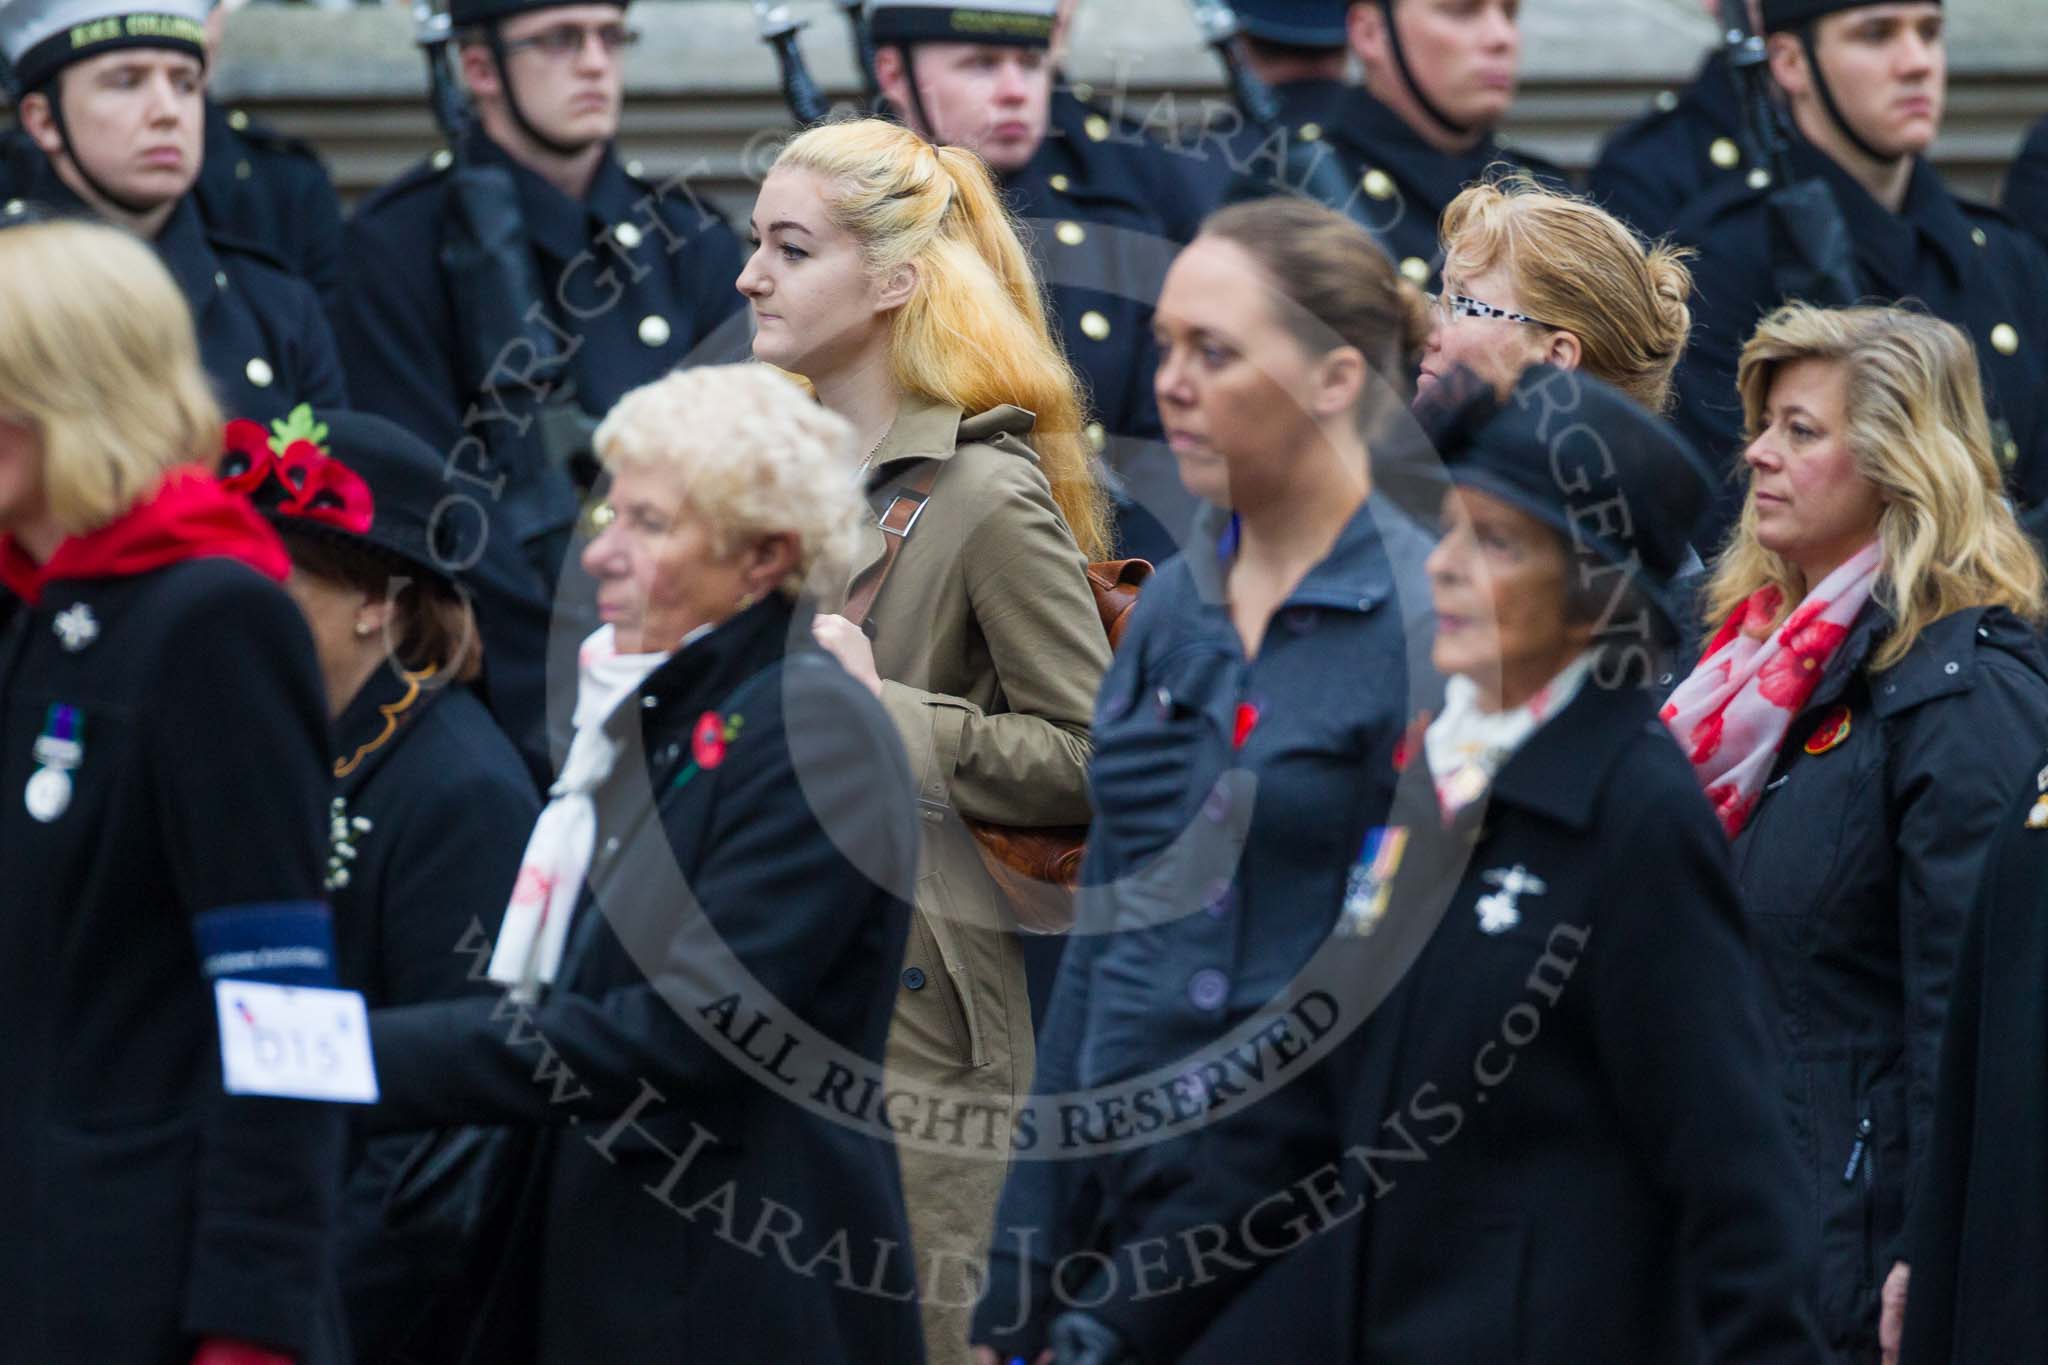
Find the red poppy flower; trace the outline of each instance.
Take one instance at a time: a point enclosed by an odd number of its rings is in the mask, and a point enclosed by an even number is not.
[[[294,482],[295,491],[286,497],[278,509],[287,514],[335,527],[354,535],[365,534],[374,522],[374,503],[368,486],[357,474],[338,461],[320,455],[317,461],[305,464]],[[296,443],[286,451],[289,458],[302,445],[318,454],[317,449],[306,443]]]
[[[1758,673],[1758,690],[1768,700],[1788,710],[1796,710],[1817,685],[1825,663],[1848,633],[1846,627],[1816,619],[1829,603],[1811,600],[1795,612],[1778,635],[1782,648]]]
[[[313,442],[301,439],[291,442],[276,459],[278,475],[286,486],[286,497],[288,503],[293,495],[305,489],[313,469],[327,460],[328,456]]]
[[[269,444],[269,434],[259,423],[246,419],[237,419],[228,423],[223,438],[223,453],[218,470],[220,483],[229,489],[246,495],[252,493],[262,485],[274,467],[274,457]]]
[[[717,713],[708,710],[700,716],[693,729],[691,744],[693,760],[700,769],[707,770],[715,769],[722,763],[726,752],[723,721]]]
[[[1693,730],[1689,738],[1691,747],[1689,757],[1695,767],[1704,763],[1718,751],[1722,744],[1725,721],[1725,711],[1716,711],[1701,721]]]
[[[1256,705],[1247,702],[1239,704],[1236,709],[1233,738],[1233,749],[1241,750],[1259,724],[1260,710]]]

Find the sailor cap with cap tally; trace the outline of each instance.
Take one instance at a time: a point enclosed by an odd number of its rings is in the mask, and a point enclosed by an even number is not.
[[[585,0],[450,0],[447,7],[451,26],[457,30],[478,27],[530,12],[579,4]],[[598,0],[599,3],[611,4],[622,10],[627,7],[627,0]]]
[[[139,5],[133,0],[8,0],[0,6],[0,49],[12,71],[18,92],[35,92],[65,66],[115,50],[138,48],[165,49],[188,54],[204,65],[207,60],[205,24],[212,0],[165,0]]]
[[[1050,45],[1056,10],[1055,0],[977,0],[965,5],[943,0],[868,0],[869,25],[874,42],[879,45],[905,45],[927,42],[947,42],[1043,48]]]

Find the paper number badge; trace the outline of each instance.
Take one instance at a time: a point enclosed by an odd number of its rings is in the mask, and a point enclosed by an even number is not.
[[[371,1052],[365,1002],[359,992],[306,986],[294,987],[228,978],[215,981],[224,1087],[229,1093],[361,1104],[375,1104],[379,1095]]]

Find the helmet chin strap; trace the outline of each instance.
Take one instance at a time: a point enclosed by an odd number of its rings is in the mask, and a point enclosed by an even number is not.
[[[923,102],[914,64],[914,50],[911,43],[896,43],[896,50],[900,55],[905,83],[910,105],[910,110],[926,139],[935,144],[940,141],[939,133],[929,115]]]
[[[526,136],[555,156],[569,158],[579,155],[604,139],[588,139],[579,143],[563,142],[544,133],[532,123],[523,111],[509,67],[508,57],[498,25],[494,22],[486,25],[486,43],[495,63],[508,110],[516,124]]]
[[[60,96],[59,79],[51,79],[45,94],[53,124],[71,167],[93,194],[128,214],[140,217],[160,208],[167,201],[159,199],[152,202],[139,200],[115,192],[94,175],[80,155],[68,129]]]
[[[1859,134],[1838,106],[1819,60],[1815,39],[1815,25],[1809,24],[1800,30],[1800,38],[1812,79],[1826,113],[1837,129],[1863,155],[1883,165],[1895,165],[1906,158],[1907,153],[1885,154],[1874,147]]]
[[[1453,136],[1461,138],[1470,136],[1478,130],[1476,125],[1462,124],[1452,119],[1428,96],[1415,76],[1406,55],[1394,14],[1396,0],[1379,0],[1389,44],[1399,76],[1411,96],[1425,115]]]

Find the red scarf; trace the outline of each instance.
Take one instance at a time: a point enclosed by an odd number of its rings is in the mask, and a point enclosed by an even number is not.
[[[0,535],[0,583],[33,607],[49,584],[61,580],[131,577],[184,560],[208,557],[235,558],[282,584],[290,572],[290,560],[274,529],[242,498],[221,488],[210,472],[197,464],[173,469],[153,491],[110,524],[95,531],[63,539],[47,561],[39,565],[10,537]]]

